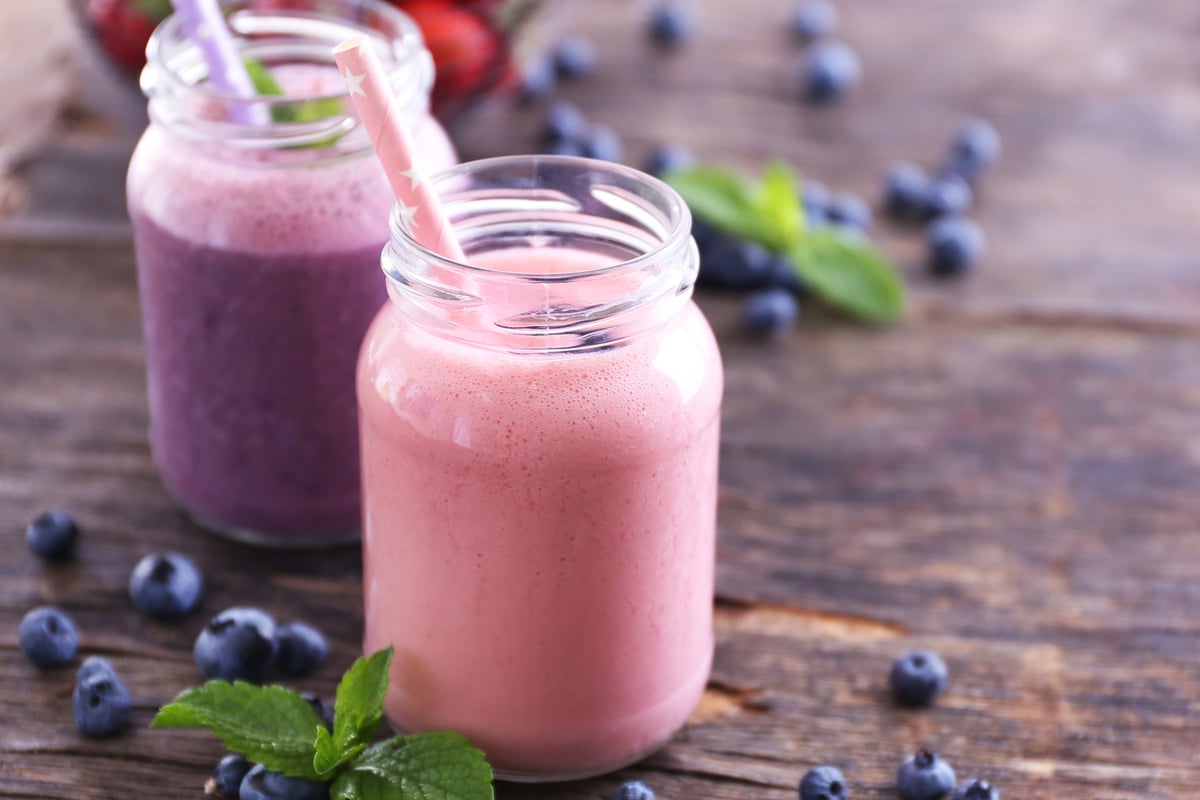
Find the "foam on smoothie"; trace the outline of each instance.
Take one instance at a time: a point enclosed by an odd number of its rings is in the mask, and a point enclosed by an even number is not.
[[[152,125],[138,145],[138,156],[132,159],[127,191],[137,210],[174,235],[212,247],[261,254],[338,251],[361,246],[364,240],[386,241],[388,215],[394,198],[373,153],[368,150],[354,155],[297,165],[312,155],[311,151],[261,152],[232,157],[227,149],[201,143],[182,147],[178,140]],[[288,97],[308,97],[342,93],[345,85],[333,65],[290,64],[274,68],[272,72]],[[451,166],[457,160],[448,138],[432,119],[423,115],[411,132],[426,162],[435,170]]]

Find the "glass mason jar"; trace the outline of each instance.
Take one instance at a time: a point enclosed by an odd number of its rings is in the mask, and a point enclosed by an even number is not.
[[[470,264],[448,261],[416,243],[402,215],[392,214],[392,238],[383,258],[391,298],[371,327],[359,358],[358,387],[364,486],[365,650],[396,646],[385,711],[399,730],[452,729],[483,749],[501,777],[517,780],[562,780],[606,772],[640,759],[665,743],[685,721],[702,693],[710,670],[719,417],[724,377],[714,336],[691,296],[699,262],[686,207],[674,191],[654,178],[619,165],[576,158],[519,156],[466,163],[434,179]]]
[[[427,109],[433,66],[416,26],[402,13],[376,0],[289,0],[287,11],[266,0],[241,0],[225,6],[241,55],[267,66],[285,94],[248,101],[219,91],[207,83],[207,63],[173,16],[152,35],[142,82],[152,120],[130,160],[127,200],[134,230],[146,352],[152,452],[167,490],[191,517],[209,529],[245,541],[276,546],[309,546],[357,539],[361,526],[354,366],[362,336],[387,295],[378,271],[379,254],[388,239],[388,214],[394,198],[364,131],[351,114],[348,94],[329,52],[344,37],[366,32],[383,59],[414,139],[427,162],[445,168],[456,162],[452,144]]]

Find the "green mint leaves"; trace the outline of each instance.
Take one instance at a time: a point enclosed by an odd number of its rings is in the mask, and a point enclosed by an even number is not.
[[[455,733],[435,732],[394,738],[368,748],[338,776],[331,789],[331,800],[388,800],[392,798],[419,800],[491,800],[492,771],[481,752],[471,747],[465,738]]]
[[[264,764],[270,770],[309,780],[321,779],[321,774],[314,768],[313,745],[316,729],[323,727],[323,723],[306,701],[293,691],[279,686],[262,687],[240,681],[232,683],[222,680],[213,680],[199,687],[187,690],[160,711],[150,727],[207,728],[213,731],[229,750],[245,755],[251,761]]]
[[[302,123],[313,122],[343,114],[343,104],[339,98],[320,98],[293,102],[281,105],[272,105],[270,111],[272,121],[278,123]],[[258,95],[263,96],[284,96],[283,89],[268,68],[260,62],[251,58],[243,58],[244,65]],[[312,148],[328,147],[340,138],[339,134],[302,146]]]
[[[156,728],[209,728],[231,750],[284,775],[332,784],[331,795],[338,800],[492,800],[492,771],[483,754],[457,733],[433,732],[396,737],[370,745],[381,720],[393,650],[389,648],[357,660],[340,681],[336,697],[334,731],[330,733],[308,703],[295,692],[283,687],[214,680],[180,694],[172,703],[162,708],[151,724]]]
[[[388,673],[393,653],[389,647],[370,656],[358,659],[345,674],[338,687],[335,705],[335,721],[333,734],[330,738],[327,730],[322,730],[328,740],[323,752],[318,742],[318,758],[337,758],[333,766],[344,763],[364,749],[371,741],[382,718],[382,705],[388,684]]]
[[[892,265],[867,242],[853,239],[829,230],[807,230],[795,175],[785,163],[771,164],[760,180],[755,181],[729,170],[703,165],[669,174],[664,178],[686,201],[695,216],[728,234],[754,241],[773,251],[787,255],[792,266],[816,295],[832,306],[859,319],[877,324],[897,320],[904,311],[904,286]]]

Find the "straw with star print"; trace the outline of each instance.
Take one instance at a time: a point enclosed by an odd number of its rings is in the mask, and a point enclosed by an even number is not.
[[[367,37],[359,35],[345,40],[333,49],[334,58],[348,86],[349,92],[395,195],[398,209],[414,239],[427,249],[455,261],[464,262],[463,253],[448,218],[444,214],[438,197],[416,160],[416,152],[401,119],[389,82],[376,54]]]
[[[232,34],[216,0],[171,0],[174,9],[187,36],[201,51],[209,70],[209,80],[220,91],[246,97],[257,97],[256,88],[239,54]],[[263,108],[247,103],[233,103],[230,108],[230,116],[233,121],[244,124],[265,124],[269,120]]]

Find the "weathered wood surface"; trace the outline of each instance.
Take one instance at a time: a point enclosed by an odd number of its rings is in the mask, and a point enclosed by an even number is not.
[[[738,334],[735,301],[702,296],[722,344],[728,378],[722,453],[716,659],[711,687],[688,728],[664,751],[619,775],[556,787],[500,786],[500,798],[601,798],[623,778],[644,777],[667,798],[788,798],[805,767],[826,760],[845,767],[856,798],[894,798],[894,766],[918,744],[936,745],[961,773],[992,778],[1009,798],[1174,798],[1200,796],[1200,151],[1196,48],[1200,9],[1187,0],[964,3],[947,0],[841,4],[844,36],[859,47],[869,78],[848,106],[816,112],[794,104],[786,87],[793,52],[778,28],[784,4],[768,0],[703,4],[700,37],[667,59],[643,49],[634,2],[580,4],[576,24],[604,42],[600,76],[563,92],[627,134],[633,161],[656,139],[683,140],[705,158],[754,167],[777,155],[835,186],[869,192],[891,158],[934,159],[950,130],[969,112],[989,115],[1005,134],[1005,160],[987,182],[980,214],[992,246],[980,273],[958,286],[933,285],[920,275],[913,237],[883,227],[880,240],[908,268],[915,295],[911,321],[886,331],[865,330],[814,315],[786,340],[763,345]],[[80,120],[31,167],[36,200],[25,216],[0,226],[0,627],[0,798],[195,797],[221,747],[206,735],[145,730],[154,709],[197,678],[189,647],[206,614],[247,602],[323,626],[335,646],[330,666],[302,686],[327,693],[356,652],[361,623],[357,550],[267,555],[203,535],[182,519],[163,492],[149,460],[136,289],[120,194],[128,125]],[[114,741],[82,741],[69,723],[69,671],[38,675],[16,650],[16,622],[31,605],[60,604],[79,621],[83,651],[112,657],[137,702],[131,731]],[[202,614],[179,625],[151,623],[131,610],[124,588],[132,565],[146,551],[171,548],[195,555],[210,579]],[[951,665],[952,689],[933,711],[912,714],[888,706],[883,687],[890,658],[914,644],[938,648]],[[20,540],[27,516],[50,503],[73,508],[86,529],[78,559],[55,569],[38,565]],[[526,150],[538,112],[495,107],[457,131],[467,156]]]

